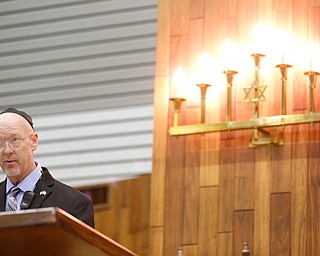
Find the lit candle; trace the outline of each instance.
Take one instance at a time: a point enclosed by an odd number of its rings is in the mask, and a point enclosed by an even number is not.
[[[258,53],[263,53],[259,51],[261,51],[261,47],[263,35],[263,27],[262,22],[258,22],[253,28],[252,30],[253,40],[254,40],[253,45],[253,54]]]
[[[186,85],[187,81],[186,76],[181,66],[179,66],[173,77],[173,84],[172,89],[170,94],[170,98],[184,98]]]
[[[224,70],[232,70],[234,63],[235,50],[234,46],[232,42],[229,38],[226,38],[225,41],[224,47],[224,51],[223,58],[224,58],[226,62],[226,66]]]
[[[290,46],[291,47],[289,34],[285,32],[280,32],[279,38],[281,50],[281,64],[287,64],[288,60],[287,57]]]
[[[198,61],[197,66],[196,79],[196,83],[199,84],[209,84],[211,83],[210,79],[211,80],[212,73],[213,71],[212,62],[208,54],[204,52],[203,52],[199,58]]]
[[[273,43],[269,41],[271,37],[272,39],[274,35],[273,35],[271,30],[266,28],[263,24],[262,22],[258,22],[253,28],[252,32],[253,38],[253,50],[252,54],[266,54],[266,52],[270,47],[270,42],[271,44]]]

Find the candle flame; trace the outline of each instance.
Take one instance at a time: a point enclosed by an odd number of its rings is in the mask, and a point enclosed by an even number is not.
[[[182,66],[179,66],[173,77],[173,85],[174,83],[172,94],[171,92],[171,97],[174,98],[184,98],[184,87],[185,87],[187,83],[187,79],[184,71],[183,70]]]
[[[261,21],[254,26],[252,30],[253,40],[254,41],[253,46],[253,52],[251,53],[266,54],[266,52],[270,47],[270,38],[273,38],[273,34],[271,30],[266,28]]]
[[[210,78],[212,74],[212,68],[213,70],[212,63],[212,62],[209,56],[206,52],[203,52],[200,56],[198,60],[197,67],[197,82],[198,84],[205,83],[210,84]]]
[[[222,61],[224,64],[223,70],[228,70],[235,69],[234,64],[235,66],[235,57],[236,53],[234,45],[232,41],[228,38],[226,38],[225,41],[223,49],[223,57],[222,55],[223,60]]]

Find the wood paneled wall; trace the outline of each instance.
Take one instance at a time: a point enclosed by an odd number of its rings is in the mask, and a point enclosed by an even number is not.
[[[151,183],[150,256],[177,256],[178,247],[183,246],[183,256],[222,256],[241,255],[242,242],[248,242],[252,255],[267,256],[271,255],[316,256],[320,251],[320,160],[320,124],[286,126],[283,131],[284,145],[257,148],[253,149],[247,146],[252,137],[252,131],[238,131],[176,137],[168,137],[168,128],[172,123],[172,107],[169,100],[171,77],[179,65],[183,66],[187,74],[192,72],[197,57],[204,50],[214,57],[219,56],[223,42],[227,36],[242,45],[251,40],[251,29],[259,20],[269,27],[281,29],[290,33],[294,42],[302,45],[311,40],[320,48],[320,0],[159,0],[158,34],[154,105],[155,109],[154,122],[153,170]],[[308,89],[304,74],[306,61],[299,59],[294,65],[289,78],[287,92],[287,113],[308,113]],[[266,101],[260,104],[260,116],[279,114],[280,74],[274,67],[277,63],[276,57],[267,56],[265,58],[268,65],[264,67],[264,81],[268,86],[266,92]],[[249,71],[243,75],[239,72],[233,94],[233,118],[237,120],[250,118],[252,114],[250,106],[242,102],[243,94],[242,88],[251,79]],[[207,102],[207,122],[223,121],[226,113],[225,90],[221,86],[218,96],[208,91]],[[185,102],[181,114],[180,123],[189,124],[199,121],[199,100],[195,98]],[[320,111],[320,84],[315,89],[315,112]],[[280,38],[269,38],[270,45]]]
[[[143,256],[149,256],[149,224],[150,202],[150,181],[151,175],[147,174],[130,179],[116,182],[108,184],[109,189],[108,202],[107,206],[103,207],[99,206],[95,208],[95,228],[99,231],[132,251],[138,255]]]

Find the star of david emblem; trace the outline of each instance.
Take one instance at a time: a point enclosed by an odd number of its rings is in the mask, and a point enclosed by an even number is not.
[[[265,101],[266,99],[264,93],[267,87],[267,85],[257,85],[253,84],[253,85],[246,87],[243,88],[245,94],[244,101],[244,102],[251,103],[252,106],[255,107],[260,103],[258,102]]]

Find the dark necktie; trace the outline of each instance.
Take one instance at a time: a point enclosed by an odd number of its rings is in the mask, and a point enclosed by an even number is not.
[[[17,209],[17,202],[16,197],[19,192],[20,192],[20,188],[16,187],[13,187],[10,192],[10,196],[8,204],[8,211],[16,211]]]

